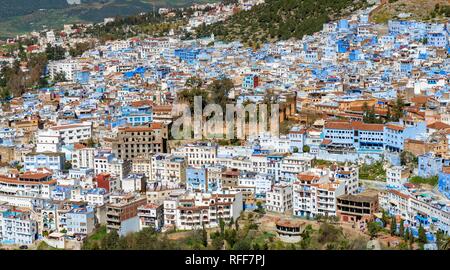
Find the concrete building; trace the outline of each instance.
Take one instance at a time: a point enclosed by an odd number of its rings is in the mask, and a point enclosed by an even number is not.
[[[11,209],[0,209],[0,243],[5,244],[30,245],[37,239],[37,221],[32,219],[30,211],[19,211]]]
[[[116,141],[113,144],[113,153],[120,159],[132,159],[144,155],[148,155],[152,153],[167,153],[167,147],[168,131],[167,126],[161,123],[152,123],[147,126],[140,126],[119,128],[119,130]]]
[[[138,208],[146,204],[146,197],[140,197],[131,193],[126,194],[112,194],[110,198],[110,202],[107,206],[106,219],[107,231],[116,230],[121,237],[131,232],[135,232],[139,231],[140,227],[139,219],[138,215]]]
[[[292,185],[282,184],[275,184],[270,192],[266,192],[266,203],[265,205],[267,210],[280,213],[285,213],[291,211],[293,206],[292,189]]]
[[[161,230],[164,224],[163,213],[163,204],[148,203],[138,208],[138,215],[140,222],[140,229],[148,227],[155,229],[157,231]]]

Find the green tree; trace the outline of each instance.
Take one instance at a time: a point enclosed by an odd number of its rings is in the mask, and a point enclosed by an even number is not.
[[[390,232],[391,236],[395,235],[396,233],[396,231],[397,225],[395,216],[394,215],[391,219],[390,228]]]
[[[261,201],[257,201],[256,203],[257,209],[255,211],[261,214],[265,214],[265,210],[263,206]]]
[[[227,229],[224,234],[224,238],[230,248],[232,249],[237,240],[237,234],[236,230],[232,229]]]
[[[203,246],[206,247],[208,246],[208,234],[204,224],[203,223],[202,232],[202,236]]]
[[[113,250],[117,249],[118,245],[119,237],[118,233],[116,230],[112,230],[102,239],[101,244],[101,249],[104,250]]]
[[[400,220],[399,231],[399,235],[400,237],[404,237],[405,233],[404,228],[404,220],[402,219]]]
[[[81,43],[76,43],[74,47],[70,47],[69,52],[69,53],[72,57],[76,57],[80,56],[85,52],[93,48],[95,44],[88,42],[83,42]]]
[[[66,79],[66,74],[63,72],[59,72],[55,74],[54,77],[53,81],[56,82],[64,82],[68,79]]]
[[[8,100],[6,99],[10,98],[11,94],[11,92],[8,88],[4,87],[2,88],[0,88],[0,99],[3,100]]]
[[[363,107],[363,122],[368,123],[377,123],[378,121],[376,117],[375,111],[373,106],[369,108],[369,107],[367,103],[368,102],[364,102]]]
[[[208,87],[208,91],[211,95],[211,97],[210,101],[221,106],[224,110],[228,101],[228,96],[230,91],[234,86],[234,85],[231,79],[227,78],[221,78],[223,79],[214,80]]]
[[[69,161],[65,161],[64,166],[64,171],[68,171],[68,170],[72,169],[72,163]]]
[[[200,77],[196,76],[195,76],[188,78],[186,81],[185,86],[191,88],[201,88],[203,85],[203,81]]]
[[[381,230],[382,229],[379,223],[377,222],[372,222],[368,223],[368,230],[369,234],[372,239],[376,237]]]
[[[223,238],[225,231],[225,223],[222,217],[219,217],[219,221],[220,233]]]
[[[418,239],[419,243],[424,244],[428,243],[427,242],[426,234],[425,230],[422,225],[421,223],[418,229]]]
[[[211,245],[214,250],[221,250],[223,247],[223,239],[219,232],[218,234],[211,235],[212,240]]]
[[[62,47],[57,45],[53,46],[49,44],[48,43],[45,52],[48,60],[52,60],[55,61],[64,59],[65,57],[66,50]]]
[[[303,152],[305,153],[309,153],[310,151],[310,147],[308,145],[304,145],[302,149]]]
[[[405,104],[402,99],[403,98],[398,97],[396,100],[395,104],[393,106],[392,119],[390,120],[396,122],[398,121],[403,117],[404,113],[404,108]]]

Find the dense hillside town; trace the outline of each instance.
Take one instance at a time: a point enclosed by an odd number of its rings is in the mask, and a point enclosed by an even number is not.
[[[213,34],[195,38],[197,31],[265,3],[253,1],[193,5],[188,18],[174,9],[158,9],[161,18],[180,17],[175,27],[165,27],[157,36],[123,32],[124,39],[101,38],[94,32],[118,19],[109,17],[100,25],[66,25],[62,31],[51,30],[6,40],[0,47],[0,239],[2,248],[47,246],[64,249],[85,249],[108,248],[107,241],[95,242],[97,236],[120,239],[152,229],[153,245],[165,242],[156,237],[203,231],[204,246],[219,249],[273,249],[291,247],[306,249],[333,249],[332,240],[318,237],[316,245],[311,244],[313,231],[339,231],[365,239],[363,243],[338,247],[344,249],[447,249],[450,228],[450,22],[417,21],[405,19],[391,19],[385,24],[373,23],[371,14],[381,3],[375,2],[346,16],[325,22],[317,32],[283,40],[255,44],[234,40],[221,40]],[[181,103],[194,110],[194,96],[203,96],[203,109],[214,103],[225,109],[225,104],[276,104],[279,132],[248,133],[242,138],[214,137],[176,138],[172,131],[180,116],[173,110]],[[236,232],[255,230],[273,234],[261,243],[236,239]],[[164,21],[154,22],[163,28]]]

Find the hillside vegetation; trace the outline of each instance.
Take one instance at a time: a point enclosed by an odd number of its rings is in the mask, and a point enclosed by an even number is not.
[[[307,34],[311,34],[322,29],[323,23],[333,20],[350,13],[367,5],[366,0],[336,0],[332,1],[326,0],[267,0],[266,3],[257,6],[248,11],[240,11],[225,21],[206,26],[203,25],[197,28],[197,35],[201,37],[210,35],[212,32],[218,38],[225,41],[236,40],[240,40],[251,45],[257,43],[263,43],[267,41],[284,40],[291,38],[301,38]]]
[[[152,11],[155,5],[155,12],[160,7],[183,7],[188,6],[194,2],[198,3],[215,2],[215,0],[116,0],[82,0],[80,5],[71,5],[67,4],[67,0],[0,0],[0,38],[13,37],[18,34],[23,34],[32,31],[39,31],[45,28],[61,28],[63,24],[84,23],[91,23],[103,21],[104,17],[126,16],[135,15],[139,13]],[[11,5],[11,1],[14,1],[14,5]]]
[[[422,20],[430,20],[443,21],[447,20],[450,16],[450,1],[446,0],[389,0],[377,10],[372,13],[371,20],[377,23],[386,23],[388,20],[398,18],[399,15],[406,14],[410,14],[410,17],[406,17],[409,19]]]

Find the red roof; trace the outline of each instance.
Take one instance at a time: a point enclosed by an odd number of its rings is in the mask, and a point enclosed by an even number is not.
[[[450,125],[446,124],[442,122],[436,121],[431,124],[427,125],[427,128],[432,129],[438,130],[442,130],[448,128],[450,128]]]

